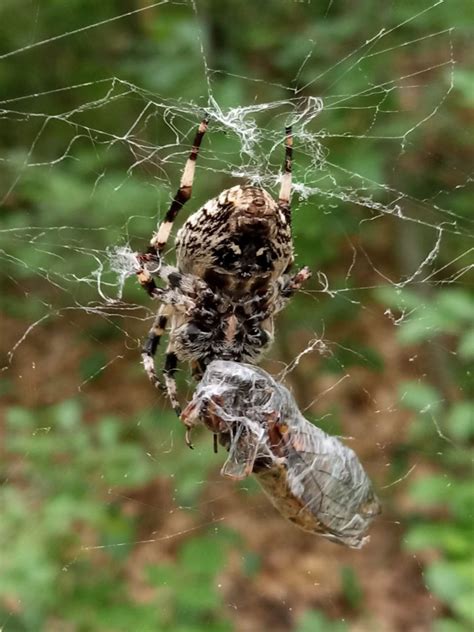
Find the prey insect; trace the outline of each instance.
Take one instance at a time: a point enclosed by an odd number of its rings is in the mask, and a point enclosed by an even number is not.
[[[228,457],[221,471],[222,476],[241,481],[250,475],[254,476],[272,503],[282,516],[302,529],[353,548],[361,548],[367,541],[366,531],[373,520],[380,512],[380,504],[374,492],[370,481],[355,453],[336,438],[327,434],[304,418],[289,391],[260,368],[246,364],[217,360],[209,365],[190,402],[182,414],[189,426],[205,424],[228,450]]]
[[[179,416],[181,412],[175,380],[178,361],[190,362],[194,379],[199,380],[210,362],[216,359],[256,362],[272,342],[275,316],[310,275],[307,267],[295,273],[290,272],[294,259],[291,229],[292,147],[292,127],[286,128],[285,155],[279,197],[275,200],[262,188],[248,185],[231,187],[207,202],[187,219],[176,238],[176,266],[167,265],[162,256],[169,239],[175,218],[191,196],[196,164],[200,146],[208,126],[208,120],[204,119],[200,124],[182,175],[180,185],[162,222],[151,239],[147,252],[138,255],[138,280],[151,297],[157,299],[161,304],[142,351],[142,363],[149,378],[156,387],[161,385],[155,366],[155,356],[161,337],[169,327],[169,336],[164,365],[164,384],[172,406]]]

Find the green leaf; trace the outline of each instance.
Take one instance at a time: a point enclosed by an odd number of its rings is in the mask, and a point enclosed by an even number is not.
[[[472,323],[474,320],[474,299],[468,291],[457,289],[448,289],[440,292],[437,297],[436,305],[445,315],[451,319]]]
[[[434,524],[426,522],[410,528],[404,539],[404,545],[406,549],[414,551],[429,549],[435,549],[444,551],[447,554],[457,558],[470,555],[471,549],[471,534],[469,529],[455,524],[444,523]]]
[[[187,618],[191,620],[201,613],[212,612],[217,610],[221,604],[221,598],[220,594],[211,581],[199,576],[195,576],[185,578],[175,586],[175,598],[177,607],[180,613],[179,619]]]
[[[147,566],[147,575],[152,584],[156,586],[156,587],[171,586],[176,582],[176,568],[170,564],[158,564],[160,565]]]
[[[468,361],[474,359],[474,329],[471,329],[461,336],[458,348],[458,352],[461,358]]]
[[[80,365],[80,373],[82,380],[90,382],[100,377],[102,373],[102,370],[107,363],[107,357],[105,353],[101,351],[95,351],[82,359]]]
[[[344,566],[341,570],[341,575],[342,591],[346,600],[351,608],[356,609],[361,606],[363,599],[363,592],[359,581],[357,575],[352,567],[348,566]]]
[[[327,618],[322,612],[310,611],[303,615],[295,629],[295,632],[347,632],[349,629],[348,625],[343,621],[334,621]]]
[[[474,436],[474,402],[462,401],[455,404],[448,413],[447,422],[447,427],[454,438],[461,441],[468,440]]]
[[[435,388],[428,384],[420,382],[404,382],[399,385],[398,391],[401,404],[410,409],[420,413],[429,413],[434,414],[439,412],[441,408],[441,398],[438,392]]]
[[[426,307],[426,300],[419,294],[410,290],[403,289],[399,289],[392,287],[382,287],[375,290],[375,297],[382,303],[396,309],[401,312],[404,310],[414,310]]]
[[[410,497],[423,507],[435,506],[446,502],[452,494],[457,482],[450,476],[446,474],[425,476],[414,481],[410,486]]]
[[[460,563],[456,563],[445,561],[438,561],[430,565],[426,570],[425,575],[428,586],[432,591],[435,594],[448,604],[451,608],[467,620],[474,622],[474,601],[472,597],[474,589],[474,575],[472,572],[472,563],[469,561]]]
[[[428,305],[425,309],[414,314],[401,323],[398,334],[398,338],[401,343],[407,345],[429,340],[437,336],[442,333],[449,332],[455,333],[458,328],[457,323],[449,316],[444,314],[434,306]]]
[[[101,444],[103,447],[112,448],[117,445],[119,438],[121,429],[123,426],[118,418],[110,415],[101,419],[101,420],[97,427],[97,434]]]
[[[455,484],[452,495],[449,498],[449,503],[454,515],[462,522],[470,527],[472,524],[472,518],[474,515],[474,485],[472,481],[472,476],[467,476],[465,481],[458,479]],[[469,463],[472,464],[472,457]]]
[[[452,619],[440,619],[433,622],[433,632],[466,632],[466,629],[464,625]]]
[[[74,400],[66,400],[55,406],[52,412],[56,421],[56,425],[67,430],[72,430],[80,424],[81,418],[81,407],[78,401]]]
[[[7,424],[12,432],[17,432],[23,429],[33,428],[34,424],[35,417],[33,412],[25,408],[17,406],[19,407],[12,407],[7,410],[6,417]]]
[[[465,106],[469,107],[474,105],[474,72],[464,69],[455,69],[454,76],[454,81],[455,89],[462,95]]]
[[[458,595],[455,599],[453,605],[453,609],[459,616],[463,618],[472,626],[474,626],[474,585],[469,590]],[[471,630],[473,629],[471,626]],[[473,566],[474,568],[474,561]]]
[[[224,564],[224,554],[219,537],[203,536],[202,537],[190,539],[183,545],[179,556],[181,564],[185,567],[187,571],[210,576],[214,576],[217,572],[221,570]]]

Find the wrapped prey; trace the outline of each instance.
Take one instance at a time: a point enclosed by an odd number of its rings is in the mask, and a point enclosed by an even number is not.
[[[255,366],[217,359],[209,364],[192,400],[181,416],[189,431],[197,424],[203,424],[217,436],[220,442],[229,452],[221,471],[222,475],[239,481],[253,474],[265,493],[282,516],[301,528],[352,548],[361,548],[370,539],[365,534],[374,517],[380,513],[380,505],[368,477],[355,453],[337,438],[327,434],[304,418],[287,388],[277,382],[265,371]]]

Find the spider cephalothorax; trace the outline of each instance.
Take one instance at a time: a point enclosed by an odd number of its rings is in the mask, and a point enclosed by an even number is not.
[[[286,129],[285,160],[279,198],[277,202],[263,188],[252,186],[236,186],[222,192],[189,217],[179,232],[176,241],[177,267],[163,264],[161,254],[169,237],[174,219],[191,194],[195,164],[202,138],[207,128],[206,119],[200,125],[177,192],[167,213],[157,232],[152,238],[147,253],[139,255],[138,280],[151,296],[159,300],[161,305],[141,355],[145,369],[153,384],[160,385],[154,366],[154,358],[159,341],[169,322],[170,328],[164,371],[166,387],[174,409],[180,414],[174,378],[178,360],[191,361],[194,376],[199,379],[208,364],[215,359],[255,362],[273,340],[273,316],[281,310],[292,295],[310,275],[306,267],[295,274],[289,273],[293,260],[290,205],[292,141],[291,128]],[[155,276],[165,282],[165,287],[156,287]]]

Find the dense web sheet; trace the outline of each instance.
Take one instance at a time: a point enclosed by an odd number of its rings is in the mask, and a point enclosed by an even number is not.
[[[140,363],[140,346],[157,306],[140,294],[135,280],[136,252],[142,250],[166,211],[199,121],[206,112],[211,123],[197,165],[194,197],[183,217],[225,186],[243,181],[278,191],[284,126],[293,123],[295,161],[293,199],[297,264],[306,265],[313,239],[325,245],[315,225],[336,227],[335,244],[345,243],[338,265],[324,262],[313,273],[313,284],[293,301],[305,301],[304,333],[292,336],[290,350],[277,350],[265,368],[294,391],[301,411],[313,410],[329,434],[347,433],[356,444],[366,436],[364,426],[331,428],[330,411],[340,392],[367,400],[380,424],[390,424],[401,412],[404,395],[361,384],[355,363],[366,356],[363,347],[330,337],[321,304],[347,304],[363,311],[370,326],[382,328],[391,338],[428,344],[427,359],[453,353],[436,336],[440,326],[427,309],[433,287],[464,288],[472,271],[472,219],[452,202],[456,194],[468,192],[473,180],[463,165],[444,160],[445,184],[423,198],[412,193],[412,182],[401,182],[399,174],[408,173],[422,133],[441,121],[457,88],[455,33],[450,27],[411,37],[410,26],[443,8],[442,0],[414,7],[404,20],[370,32],[340,59],[333,60],[324,71],[308,75],[312,59],[319,54],[317,42],[308,40],[294,72],[284,84],[260,78],[258,69],[246,76],[224,70],[209,60],[200,3],[162,1],[59,33],[0,54],[2,65],[21,55],[42,54],[53,41],[66,47],[70,38],[100,38],[102,27],[160,7],[163,12],[181,5],[197,28],[196,67],[202,78],[202,94],[196,99],[165,96],[116,75],[39,89],[31,94],[4,94],[0,100],[0,126],[6,128],[13,146],[0,148],[0,207],[4,218],[0,226],[0,258],[8,291],[24,302],[20,329],[8,326],[1,377],[19,389],[31,390],[28,406],[57,403],[58,394],[52,385],[46,397],[35,396],[44,380],[54,380],[54,366],[46,365],[44,343],[57,328],[65,351],[51,356],[62,363],[64,352],[77,360],[81,334],[99,349],[85,370],[77,373],[71,398],[80,395],[99,402],[100,380],[111,380],[102,397],[114,401],[115,414],[132,417],[137,428],[143,422],[112,386],[133,356]],[[98,544],[84,532],[82,546],[65,561],[64,570],[99,551],[176,539],[236,517],[220,499],[229,497],[230,483],[219,481],[218,469],[213,471],[210,498],[175,497],[174,512],[189,510],[203,520],[164,523],[163,531],[150,537],[125,536],[120,542]],[[381,467],[390,467],[393,432],[385,430],[375,437],[373,449],[360,456],[380,462],[370,473],[377,489],[399,487],[416,473],[417,462],[408,462],[387,477]],[[177,451],[181,460],[196,458],[181,450],[182,428],[176,420],[145,435],[152,447],[141,454],[148,467],[157,467]],[[394,51],[417,51],[421,45],[429,51],[421,66],[389,67],[383,78],[375,84],[365,70],[376,60],[391,60]],[[440,400],[419,410],[429,422],[428,436],[456,446],[439,415],[447,393],[441,389]],[[392,250],[394,241],[409,243],[416,233],[422,246],[403,258],[398,270],[376,253]],[[151,401],[157,416],[166,415],[166,402],[155,395],[144,374],[136,378],[142,385],[130,401]],[[298,370],[316,373],[323,360],[336,368],[331,379],[296,387]],[[122,462],[123,481],[109,484],[110,503],[126,500],[126,478],[135,476]],[[235,82],[249,98],[233,103],[218,88],[227,79]],[[420,152],[430,169],[437,163],[436,133]],[[213,457],[207,435],[196,451],[215,465],[223,465],[223,452]],[[187,367],[182,367],[181,397],[189,402],[194,388]],[[423,375],[426,360],[415,351],[408,358],[415,376]],[[391,165],[378,165],[378,150],[390,146]],[[108,354],[101,354],[104,327],[114,338]],[[379,224],[387,221],[383,244],[373,244]],[[274,101],[260,102],[261,86],[279,96]],[[427,454],[437,463],[439,446],[427,443]],[[29,209],[31,189],[39,190],[37,209]],[[127,499],[131,514],[140,510],[140,498]],[[46,418],[37,440],[53,426]],[[204,489],[207,470],[193,484]],[[363,130],[348,122],[359,117],[365,122]],[[20,450],[18,462],[28,462],[28,452]],[[387,525],[397,522],[389,515],[378,520]],[[350,154],[368,157],[355,165]],[[403,31],[402,42],[390,37]],[[271,508],[258,509],[265,519]],[[351,215],[350,226],[340,215]],[[347,148],[341,160],[340,146]],[[172,247],[166,256],[173,261]]]

